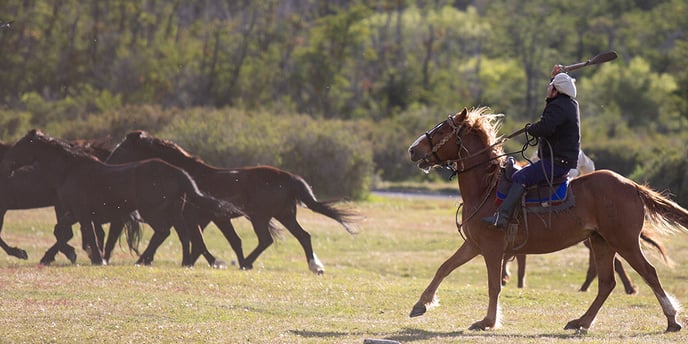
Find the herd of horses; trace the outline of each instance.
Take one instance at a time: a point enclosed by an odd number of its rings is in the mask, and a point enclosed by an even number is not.
[[[302,245],[310,271],[322,275],[325,269],[313,251],[310,234],[296,220],[297,206],[303,205],[338,222],[351,234],[356,211],[338,208],[335,201],[317,201],[309,184],[298,175],[269,166],[245,167],[228,169],[211,166],[171,141],[154,137],[144,131],[132,131],[113,148],[87,141],[69,141],[51,137],[34,128],[14,144],[0,143],[0,235],[7,210],[54,207],[56,218],[54,229],[55,244],[46,251],[40,263],[49,265],[60,251],[72,262],[76,262],[76,251],[68,242],[73,236],[72,225],[79,224],[82,236],[82,248],[87,251],[92,264],[108,264],[117,239],[126,231],[128,246],[137,252],[143,221],[154,230],[146,248],[139,256],[137,264],[150,265],[157,249],[174,229],[181,243],[183,266],[193,266],[202,254],[212,267],[227,267],[207,250],[202,232],[211,221],[218,227],[235,253],[240,269],[251,269],[259,255],[272,244],[278,228],[272,219],[282,224]],[[508,257],[515,257],[519,263],[519,287],[523,282],[526,255],[555,252],[582,242],[590,248],[590,265],[583,289],[597,276],[598,288],[594,301],[582,316],[567,323],[564,328],[586,332],[616,284],[613,272],[618,271],[629,294],[628,279],[617,256],[622,257],[644,280],[656,296],[667,320],[667,332],[679,331],[683,327],[678,320],[679,305],[662,287],[655,269],[642,252],[640,242],[648,243],[669,261],[665,248],[657,237],[661,235],[688,231],[688,211],[658,192],[608,170],[600,170],[578,176],[569,181],[569,196],[576,199],[570,207],[549,214],[550,221],[544,221],[542,215],[523,211],[514,231],[496,230],[480,220],[496,211],[495,190],[507,160],[501,144],[506,140],[498,137],[499,117],[480,107],[454,114],[419,136],[408,149],[410,158],[426,171],[436,166],[451,166],[456,169],[462,201],[460,231],[466,240],[439,268],[410,313],[411,317],[420,316],[436,303],[436,291],[443,280],[454,270],[481,254],[487,267],[489,304],[486,316],[469,327],[473,330],[483,330],[499,326],[499,295],[506,278]],[[246,256],[231,219],[243,217],[249,220],[258,239],[258,245]],[[0,237],[0,245],[9,255],[27,260],[27,251],[9,245]],[[107,238],[102,226],[109,223]]]
[[[298,175],[269,166],[263,166],[226,169],[214,167],[191,155],[174,142],[153,137],[145,131],[132,131],[114,149],[89,141],[68,141],[51,137],[38,130],[32,130],[14,144],[0,144],[0,234],[6,210],[54,207],[56,218],[54,233],[57,242],[46,251],[41,263],[47,265],[54,261],[58,252],[62,252],[72,263],[76,261],[76,251],[68,242],[73,236],[72,225],[79,223],[83,241],[82,247],[87,251],[92,264],[107,264],[117,241],[126,228],[128,246],[136,252],[141,233],[141,220],[154,230],[148,246],[139,256],[137,264],[152,264],[156,250],[175,228],[182,247],[182,266],[192,266],[202,254],[211,266],[218,268],[226,267],[225,263],[215,258],[208,250],[201,232],[212,221],[220,229],[234,251],[241,269],[251,269],[258,256],[272,244],[279,229],[271,220],[279,221],[302,245],[309,268],[313,273],[324,274],[324,267],[313,251],[310,234],[301,227],[296,218],[297,207],[301,204],[340,223],[349,233],[355,233],[350,224],[356,212],[334,206],[337,201],[318,201],[308,183]],[[250,221],[258,238],[258,245],[248,256],[244,256],[241,240],[232,224],[232,218],[245,217]],[[0,245],[9,255],[24,259],[28,258],[27,251],[8,245],[0,236]],[[106,242],[103,225],[108,223],[110,227]]]

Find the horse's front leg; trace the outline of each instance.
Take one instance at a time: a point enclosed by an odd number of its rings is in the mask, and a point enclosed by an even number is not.
[[[436,272],[434,277],[417,302],[410,313],[410,317],[414,317],[422,315],[426,312],[428,307],[436,304],[435,294],[441,282],[454,270],[472,259],[479,254],[478,253],[477,249],[467,242],[464,242],[455,253],[440,266]]]
[[[488,293],[489,299],[488,310],[485,318],[472,324],[469,328],[471,330],[485,330],[491,328],[495,328],[499,326],[499,319],[498,308],[499,295],[501,291],[501,280],[503,255],[500,251],[496,250],[491,253],[484,253],[484,259],[487,267],[488,283]]]
[[[568,322],[564,329],[570,329],[585,333],[589,329],[599,310],[615,287],[616,283],[614,276],[614,270],[613,263],[615,255],[614,251],[609,245],[604,238],[594,233],[590,238],[591,250],[593,253],[598,279],[598,293],[593,302],[584,315],[577,319]]]

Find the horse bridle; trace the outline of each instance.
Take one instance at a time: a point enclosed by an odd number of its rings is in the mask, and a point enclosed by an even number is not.
[[[453,174],[450,179],[457,174],[469,171],[481,165],[508,155],[509,153],[500,154],[466,168],[463,161],[477,156],[492,149],[510,139],[525,132],[528,126],[514,132],[475,152],[471,153],[463,146],[462,140],[460,135],[466,123],[461,123],[461,126],[456,124],[452,115],[449,115],[447,120],[441,122],[429,131],[424,132],[428,141],[432,155],[437,161],[436,165],[451,170]],[[458,148],[457,159],[447,160],[443,160],[438,156],[437,151],[450,140],[452,135],[456,135],[456,144]],[[452,131],[442,138],[437,145],[433,145],[432,137],[435,131],[445,123],[452,127]],[[461,164],[461,169],[457,170],[452,164],[457,162]],[[463,148],[469,155],[461,158],[461,151]],[[423,160],[428,164],[432,164],[426,156]]]
[[[456,169],[450,166],[451,162],[460,161],[460,153],[459,155],[459,159],[452,161],[447,160],[443,161],[437,154],[437,151],[445,144],[450,140],[452,135],[455,135],[457,147],[460,149],[463,147],[460,134],[464,127],[463,122],[460,126],[455,123],[452,115],[449,115],[446,120],[437,124],[434,128],[429,131],[425,131],[425,136],[428,141],[432,155],[439,163],[438,165],[451,169],[455,173],[457,173]],[[443,123],[448,123],[452,127],[452,131],[445,136],[440,140],[437,145],[433,145],[432,136],[434,133]],[[431,163],[426,156],[423,160],[428,163],[431,164]]]

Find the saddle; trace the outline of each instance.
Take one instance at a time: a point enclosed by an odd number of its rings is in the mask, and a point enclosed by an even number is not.
[[[526,208],[535,207],[547,208],[563,204],[568,199],[568,190],[569,180],[567,175],[554,178],[551,184],[545,182],[535,185],[527,187],[523,197],[524,199],[522,203]],[[514,159],[510,157],[504,167],[502,176],[498,183],[496,190],[496,204],[499,206],[505,198],[512,183],[511,177],[517,171],[521,169],[520,167],[515,165]]]

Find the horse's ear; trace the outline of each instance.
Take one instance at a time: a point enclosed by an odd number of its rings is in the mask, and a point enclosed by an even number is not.
[[[457,114],[457,122],[461,122],[465,121],[467,114],[467,108],[463,107],[465,108],[461,112]]]
[[[145,131],[139,130],[129,132],[126,136],[126,139],[137,140],[137,139],[141,139],[147,137],[147,133]]]
[[[40,136],[45,135],[40,131],[42,130],[37,129],[33,128],[35,129],[31,129],[27,134],[27,136],[32,137]]]

